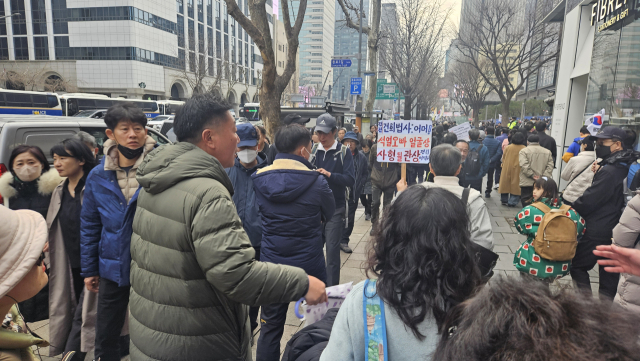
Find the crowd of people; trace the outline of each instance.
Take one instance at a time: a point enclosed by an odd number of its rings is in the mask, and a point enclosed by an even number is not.
[[[133,360],[251,360],[253,343],[258,361],[279,360],[289,303],[304,298],[309,306],[328,302],[326,287],[342,283],[340,252],[352,253],[349,243],[360,202],[373,227],[366,269],[369,279],[354,286],[337,313],[332,313],[327,332],[308,337],[289,360],[431,359],[436,360],[510,360],[515,356],[530,360],[636,360],[640,352],[640,244],[640,195],[626,199],[637,154],[631,149],[636,135],[611,126],[592,136],[586,129],[563,156],[562,178],[568,182],[562,194],[552,177],[557,157],[555,140],[546,134],[547,122],[525,123],[520,128],[486,123],[469,130],[469,141],[458,139],[446,122],[435,126],[429,164],[409,165],[403,180],[400,164],[377,161],[377,126],[364,137],[356,126],[348,132],[328,113],[319,116],[311,132],[306,126],[310,119],[293,114],[286,117],[271,142],[264,127],[235,123],[226,101],[206,93],[192,97],[177,113],[173,127],[178,143],[160,146],[147,134],[145,114],[130,102],[112,106],[105,117],[107,140],[100,151],[95,138],[83,131],[50,149],[53,170],[41,148],[23,145],[13,149],[7,173],[0,177],[0,218],[0,314],[6,315],[0,329],[0,360],[33,360],[34,347],[49,347],[49,356],[63,355],[63,360],[84,360],[91,351],[97,361],[119,360],[128,353]],[[516,229],[527,237],[513,257],[522,278],[492,278],[494,237],[486,201],[496,189],[504,206],[523,208],[513,215]],[[599,263],[601,301],[570,290],[551,291],[548,284],[570,273],[579,290],[591,293],[588,271]],[[46,341],[28,328],[28,323],[49,319],[50,337]]]

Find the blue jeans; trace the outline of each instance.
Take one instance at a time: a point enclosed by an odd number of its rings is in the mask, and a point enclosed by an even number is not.
[[[506,203],[510,206],[516,206],[520,201],[521,196],[505,193],[501,195],[501,203]]]

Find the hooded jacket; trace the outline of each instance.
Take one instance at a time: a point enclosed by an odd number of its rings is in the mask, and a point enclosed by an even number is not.
[[[335,210],[334,197],[324,176],[312,170],[312,165],[301,157],[280,153],[276,157],[273,165],[257,171],[253,178],[257,201],[262,219],[263,232],[261,254],[262,261],[295,266],[302,268],[309,274],[324,281],[326,280],[326,270],[323,249],[322,228],[322,219],[330,220]]]
[[[621,247],[636,249],[640,249],[640,245],[637,241],[640,234],[640,195],[636,195],[627,205],[618,223],[613,230],[613,236],[614,244]],[[640,277],[622,273],[620,279],[616,296],[614,301],[629,311],[636,313],[640,313]]]
[[[251,176],[258,170],[268,165],[265,153],[259,153],[257,159],[258,163],[255,167],[248,169],[243,166],[236,157],[234,166],[225,170],[231,181],[234,191],[232,198],[243,225],[243,227],[249,238],[253,247],[257,248],[261,247],[262,231],[262,226],[255,194],[253,182]]]
[[[624,180],[628,173],[629,166],[626,160],[619,159],[619,155],[615,153],[600,162],[601,166],[595,174],[592,183],[578,199],[574,202],[573,207],[587,222],[587,229],[584,236],[588,239],[603,240],[610,240],[612,236],[612,230],[618,223],[624,207]]]
[[[52,169],[42,174],[38,179],[31,182],[22,182],[16,181],[14,174],[8,171],[0,177],[0,197],[2,197],[4,205],[12,210],[27,209],[35,211],[39,213],[46,219],[52,192],[63,179],[59,175],[56,169]]]
[[[490,160],[489,164],[489,168],[495,168],[500,162],[501,154],[498,154],[498,150],[501,149],[501,142],[492,134],[490,134],[485,137],[482,144],[487,148]]]
[[[576,137],[562,157],[563,161],[568,163],[572,157],[576,156],[580,153],[581,149],[581,147],[580,143],[584,138],[580,137]]]
[[[117,165],[117,148],[114,152],[115,143],[104,142],[105,155],[100,164],[93,169],[87,177],[81,213],[80,241],[81,245],[81,276],[86,277],[98,276],[111,280],[121,287],[130,285],[129,275],[131,260],[130,247],[133,218],[135,214],[139,188],[138,183],[135,179],[131,179],[131,175],[135,175],[145,156],[154,147],[155,141],[147,135],[144,152],[137,160],[130,170],[128,174]]]
[[[595,151],[583,151],[576,156],[571,158],[566,166],[563,168],[561,178],[569,182],[564,191],[562,197],[565,200],[572,203],[576,201],[592,183],[594,175],[594,171],[591,171],[591,166],[595,159]]]
[[[485,202],[480,192],[474,189],[470,189],[467,207],[470,223],[470,237],[471,241],[487,249],[492,250],[494,246],[493,235],[493,230],[491,226],[491,219]],[[429,182],[423,182],[420,185],[426,188],[440,188],[445,189],[456,195],[457,197],[462,198],[464,188],[458,184],[458,178],[454,176],[435,176],[433,183]]]
[[[131,342],[130,350],[131,360],[203,361],[251,359],[251,338],[247,305],[256,305],[291,302],[303,297],[308,289],[308,278],[303,269],[255,261],[255,252],[243,228],[232,199],[233,189],[225,170],[217,159],[190,143],[182,142],[160,147],[150,153],[138,170],[137,178],[141,186],[131,240],[131,283],[129,327]]]

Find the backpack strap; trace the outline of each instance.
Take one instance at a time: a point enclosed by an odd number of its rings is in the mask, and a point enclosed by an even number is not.
[[[535,202],[530,205],[538,209],[546,214],[550,212],[552,210],[547,205],[541,202]]]
[[[462,202],[466,205],[465,206],[467,205],[470,193],[470,189],[471,188],[467,187],[463,189],[463,192],[461,198]]]
[[[318,143],[315,143],[312,147],[311,155],[315,157],[318,149]]]
[[[564,213],[566,213],[570,211],[571,208],[572,207],[566,204],[563,204],[559,209]]]
[[[381,359],[380,354],[384,355],[384,360],[388,360],[388,347],[386,330],[385,311],[383,302],[376,290],[376,280],[368,280],[365,281],[363,299],[364,326],[365,344],[365,361],[376,361]]]

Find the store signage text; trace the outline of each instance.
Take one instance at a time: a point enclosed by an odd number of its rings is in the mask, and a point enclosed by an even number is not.
[[[628,0],[599,0],[594,4],[592,5],[591,24],[592,26],[596,23],[605,19],[606,17],[619,10],[624,6],[626,6]],[[629,9],[627,8],[603,24],[598,27],[598,31],[601,31],[616,23],[618,21],[628,16],[629,14]]]

